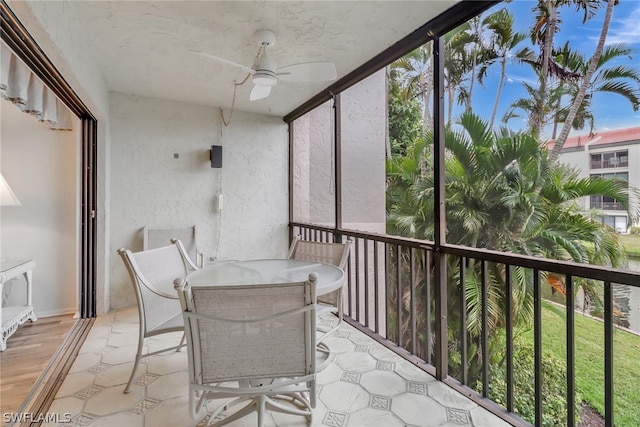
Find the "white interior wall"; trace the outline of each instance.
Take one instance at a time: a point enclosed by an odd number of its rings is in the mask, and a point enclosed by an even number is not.
[[[110,179],[111,231],[110,238],[111,266],[111,306],[115,308],[130,305],[134,302],[130,279],[120,258],[115,255],[118,248],[123,247],[136,251],[142,248],[142,226],[169,228],[196,225],[198,230],[198,245],[206,258],[239,259],[286,257],[288,230],[288,144],[287,127],[281,118],[234,112],[230,126],[224,127],[221,123],[219,109],[163,100],[112,93],[110,99],[111,167],[109,173]],[[211,168],[208,151],[211,145],[223,145],[223,164],[221,169]],[[216,194],[223,194],[223,211],[217,213]]]
[[[1,99],[0,118],[1,131],[0,150],[1,172],[21,202],[21,206],[5,206],[0,209],[0,257],[5,258],[34,259],[36,265],[33,274],[33,305],[37,317],[42,317],[77,312],[79,219],[78,212],[79,179],[78,175],[79,131],[79,121],[74,118],[74,132],[58,132],[49,130],[48,126],[37,121],[34,117],[24,113],[8,101]],[[26,294],[22,291],[24,280],[20,278],[10,285],[9,305],[25,304]]]

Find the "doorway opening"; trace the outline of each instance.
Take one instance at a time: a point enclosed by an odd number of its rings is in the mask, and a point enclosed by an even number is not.
[[[71,252],[58,257],[42,256],[33,273],[35,278],[39,267],[53,270],[72,269],[56,277],[68,274],[75,288],[70,290],[58,282],[60,292],[56,294],[60,304],[57,309],[64,311],[72,310],[77,316],[75,322],[72,315],[55,316],[55,306],[48,312],[44,305],[39,308],[34,300],[36,316],[41,309],[42,315],[24,335],[37,336],[38,331],[49,328],[47,335],[59,333],[64,335],[64,341],[58,346],[51,344],[46,352],[43,345],[21,349],[25,363],[31,366],[31,371],[39,371],[29,356],[44,356],[46,365],[35,381],[28,379],[31,388],[20,394],[27,394],[18,408],[11,408],[10,412],[38,414],[46,412],[55,393],[66,375],[97,314],[96,253],[96,210],[97,120],[32,38],[4,1],[0,1],[1,39],[9,49],[75,117],[73,135],[61,145],[59,140],[51,142],[48,155],[39,147],[27,145],[36,142],[31,138],[24,138],[25,146],[12,145],[12,158],[21,164],[6,168],[20,171],[12,174],[21,183],[11,184],[16,188],[28,188],[24,201],[32,202],[40,197],[47,199],[56,207],[53,212],[30,211],[30,215],[40,215],[40,220],[32,218],[32,222],[19,220],[20,214],[13,215],[17,221],[6,227],[4,220],[2,234],[16,237],[16,248],[30,245],[36,251],[47,245],[63,245],[62,252]],[[49,175],[66,182],[49,182],[35,176],[50,168]],[[21,114],[38,125],[36,121],[11,105],[3,105],[3,112]],[[34,292],[48,292],[43,288],[52,284],[37,283],[34,279]],[[3,373],[15,377],[20,375],[18,368],[6,370],[3,362]],[[48,222],[48,229],[54,236],[36,228],[40,227]],[[10,255],[4,242],[2,258]],[[36,163],[39,156],[51,163]],[[54,203],[56,197],[64,198],[64,202]],[[57,191],[69,185],[73,187],[65,191]],[[5,131],[5,117],[3,117],[3,138]],[[36,181],[42,188],[33,187]],[[8,350],[12,346],[9,337]],[[52,219],[60,223],[51,224]],[[1,384],[5,385],[5,374]],[[31,180],[30,185],[22,186]],[[30,175],[29,168],[34,168]]]

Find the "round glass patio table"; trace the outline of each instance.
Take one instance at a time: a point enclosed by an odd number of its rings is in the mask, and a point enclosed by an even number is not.
[[[345,272],[337,266],[320,262],[289,259],[262,259],[260,260],[234,261],[221,261],[202,268],[189,274],[186,279],[190,286],[254,285],[299,282],[308,280],[310,273],[316,273],[318,277],[316,288],[316,295],[322,295],[337,290],[345,283]]]

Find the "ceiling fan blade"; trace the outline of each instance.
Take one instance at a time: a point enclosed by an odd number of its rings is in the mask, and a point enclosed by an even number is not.
[[[277,72],[278,78],[285,81],[329,81],[337,79],[337,74],[335,66],[333,62],[322,62],[308,62],[290,65],[279,68]]]
[[[190,49],[191,52],[223,63],[233,66],[238,67],[247,72],[254,75],[255,71],[253,69],[237,63],[217,56],[203,52],[199,50],[194,49]]]
[[[261,85],[254,85],[251,91],[250,96],[250,101],[254,101],[265,98],[270,94],[271,88],[273,86]]]

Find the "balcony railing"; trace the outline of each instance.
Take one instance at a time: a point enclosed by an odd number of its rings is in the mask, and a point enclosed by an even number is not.
[[[591,160],[591,169],[613,168],[617,168],[628,167],[628,156],[623,156],[625,157],[606,159],[608,160]]]
[[[598,201],[591,200],[590,205],[591,209],[610,210],[615,210],[626,211],[626,207],[620,202],[614,201],[616,202],[600,201],[602,200]]]
[[[604,290],[603,324],[604,330],[604,417],[606,426],[613,426],[614,402],[613,359],[614,306],[612,283],[640,287],[640,273],[453,245],[443,245],[438,249],[432,242],[346,230],[301,223],[290,223],[291,235],[299,234],[308,241],[341,241],[350,237],[354,242],[347,269],[348,276],[345,313],[347,321],[397,353],[464,394],[477,403],[514,425],[531,425],[514,413],[514,352],[514,334],[516,326],[514,299],[522,298],[517,283],[525,282],[533,300],[533,354],[535,425],[543,425],[543,388],[542,287],[551,281],[562,285],[565,295],[573,296],[578,281],[587,279],[601,283]],[[574,297],[567,297],[564,303],[566,314],[566,408],[576,408],[576,350]],[[489,398],[489,389],[493,380],[489,357],[490,334],[496,333],[495,322],[503,324],[505,349],[504,357],[506,392],[499,404]],[[466,297],[470,284],[478,289],[479,310],[472,310]],[[470,330],[469,313],[480,313],[479,330]],[[566,426],[576,425],[576,412],[572,409],[566,409]],[[490,305],[500,303],[501,318],[492,317]],[[500,302],[495,295],[504,295]]]

